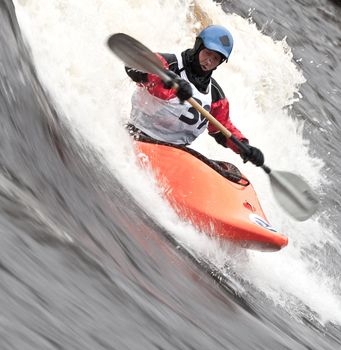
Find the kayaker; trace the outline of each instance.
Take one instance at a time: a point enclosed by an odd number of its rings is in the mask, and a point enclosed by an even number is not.
[[[233,37],[227,29],[218,25],[211,25],[201,31],[196,39],[194,47],[186,50],[179,54],[157,54],[162,62],[169,75],[178,85],[178,90],[173,89],[171,84],[166,84],[157,76],[126,67],[126,71],[130,78],[138,84],[132,98],[132,110],[127,127],[135,137],[142,136],[149,139],[174,145],[189,145],[208,128],[208,133],[222,146],[231,148],[235,152],[241,155],[244,162],[250,161],[257,166],[264,165],[264,157],[262,152],[257,148],[250,145],[247,138],[233,125],[229,115],[229,103],[222,89],[212,77],[213,71],[224,62],[227,62],[233,47]],[[238,139],[246,145],[248,149],[247,154],[242,152],[214,126],[202,116],[186,100],[192,97],[206,109]]]

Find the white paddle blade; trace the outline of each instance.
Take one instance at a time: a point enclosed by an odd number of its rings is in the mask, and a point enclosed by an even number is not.
[[[310,187],[303,179],[296,175],[285,171],[273,171],[269,174],[270,180],[275,197],[281,206],[294,218],[299,221],[304,221],[311,217],[316,211],[318,207],[319,201],[317,196]]]

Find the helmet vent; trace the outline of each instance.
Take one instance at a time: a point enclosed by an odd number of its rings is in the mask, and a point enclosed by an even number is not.
[[[220,37],[219,38],[219,39],[222,44],[222,45],[227,47],[230,46],[230,41],[227,35],[225,35]]]

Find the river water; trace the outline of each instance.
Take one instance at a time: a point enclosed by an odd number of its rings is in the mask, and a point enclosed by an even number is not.
[[[0,145],[0,349],[317,349],[337,349],[341,347],[341,299],[340,180],[340,158],[341,36],[340,7],[337,1],[322,0],[278,1],[224,1],[220,5],[208,0],[195,1],[78,0],[0,0]],[[230,29],[235,39],[234,51],[229,62],[213,73],[230,100],[232,120],[265,155],[267,164],[273,168],[295,172],[303,176],[315,190],[321,202],[318,212],[308,221],[298,223],[286,215],[273,198],[266,175],[250,164],[243,164],[237,155],[218,146],[205,134],[192,146],[209,157],[233,162],[252,180],[268,220],[289,238],[289,245],[279,252],[265,253],[245,250],[210,239],[187,222],[181,221],[164,199],[150,174],[137,166],[131,142],[123,126],[130,109],[130,97],[134,87],[120,63],[105,46],[106,37],[115,32],[124,32],[137,38],[155,51],[176,52],[192,46],[197,30],[210,23],[222,24]]]

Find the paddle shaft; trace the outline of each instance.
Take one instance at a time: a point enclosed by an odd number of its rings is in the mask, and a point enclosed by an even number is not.
[[[233,136],[231,132],[227,129],[215,118],[206,110],[196,101],[191,97],[187,101],[213,125],[217,127],[227,138],[231,138]]]
[[[264,171],[271,179],[272,183],[276,182],[274,186],[279,187],[286,192],[286,195],[290,197],[301,209],[309,211],[312,204],[317,200],[310,190],[305,192],[304,197],[297,191],[295,187],[291,182],[287,181],[286,177],[280,176],[276,172],[272,174],[270,168],[264,164],[261,166]],[[187,101],[213,125],[219,130],[237,146],[241,152],[249,153],[249,149],[240,141],[224,126],[206,110],[196,101],[192,98],[189,98]],[[175,82],[173,86],[176,90],[178,87]],[[302,187],[306,188],[306,185],[302,183]],[[297,179],[295,183],[297,185]],[[312,198],[307,198],[309,196]]]
[[[245,145],[240,141],[224,126],[206,110],[196,101],[192,98],[189,98],[187,101],[213,125],[235,144],[239,149],[240,151],[245,153],[248,154],[249,150],[247,146]],[[268,166],[264,165],[263,164],[262,168],[267,174],[271,174],[271,170]],[[177,84],[174,84],[174,88],[177,88]]]

